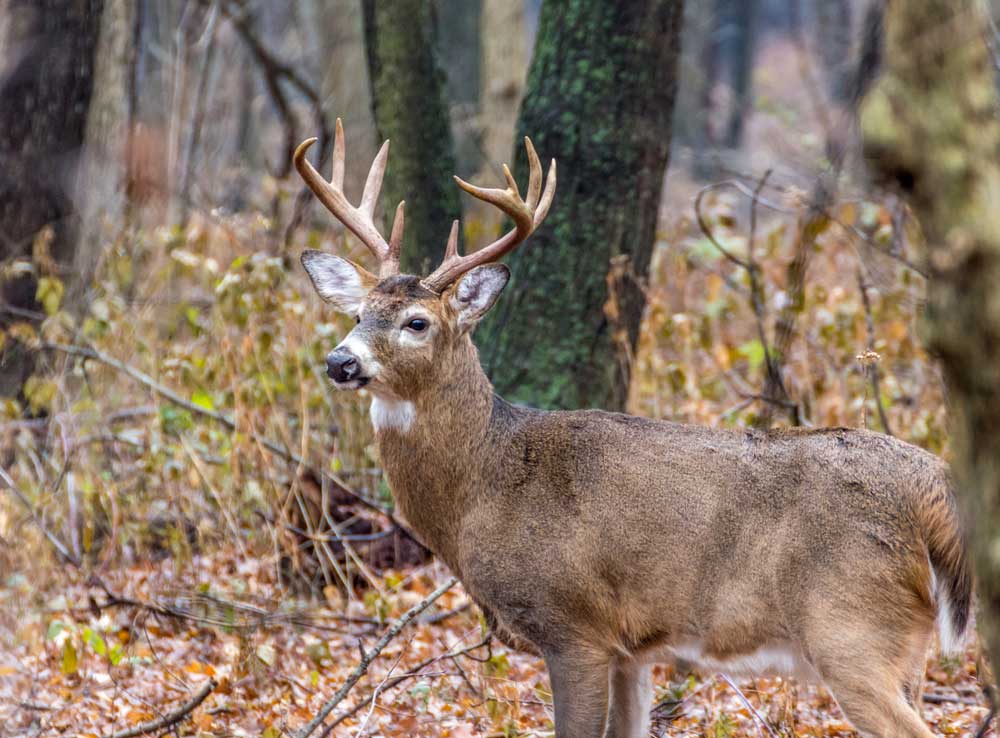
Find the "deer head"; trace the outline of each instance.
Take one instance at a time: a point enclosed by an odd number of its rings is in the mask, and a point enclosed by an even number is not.
[[[327,355],[327,372],[337,389],[369,388],[375,395],[407,401],[421,387],[433,383],[451,364],[449,359],[496,300],[510,278],[507,266],[493,263],[526,239],[544,219],[555,193],[556,167],[553,159],[543,191],[541,163],[529,139],[525,138],[530,174],[527,198],[523,199],[508,168],[504,166],[506,189],[482,189],[455,177],[457,183],[464,191],[499,208],[515,222],[514,228],[489,246],[464,256],[458,253],[458,221],[453,222],[442,265],[427,277],[399,274],[399,256],[404,227],[404,201],[397,207],[390,238],[386,241],[374,225],[373,216],[387,162],[389,142],[384,142],[371,167],[359,206],[352,206],[343,193],[345,147],[342,123],[337,119],[332,178],[327,182],[305,158],[314,138],[301,143],[294,155],[295,166],[320,201],[372,252],[378,263],[378,276],[346,258],[307,249],[300,258],[319,295],[339,311],[356,318],[357,326]]]

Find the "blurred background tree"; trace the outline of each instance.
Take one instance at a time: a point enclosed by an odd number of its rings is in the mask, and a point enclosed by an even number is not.
[[[61,279],[71,276],[80,225],[73,195],[74,177],[81,155],[94,83],[94,62],[104,2],[97,0],[87,2],[12,0],[5,7],[4,57],[5,67],[0,83],[0,260],[0,295],[8,309],[0,317],[0,329],[39,312],[36,294],[40,274]],[[0,346],[0,396],[17,396],[32,370],[31,357],[19,341],[9,341]],[[28,265],[33,260],[36,270]]]
[[[972,0],[910,0],[889,5],[885,26],[885,72],[867,98],[863,112],[865,151],[875,177],[906,197],[921,223],[930,270],[927,317],[929,347],[941,364],[949,387],[954,466],[976,556],[980,630],[986,638],[993,665],[1000,664],[1000,437],[995,421],[1000,413],[1000,218],[997,214],[997,198],[1000,193],[1000,103],[997,93],[996,57],[990,47],[991,25],[982,5]]]

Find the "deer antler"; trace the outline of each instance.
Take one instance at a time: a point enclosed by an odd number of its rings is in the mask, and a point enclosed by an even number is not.
[[[404,201],[399,202],[394,219],[390,239],[387,243],[374,224],[373,217],[387,163],[389,147],[389,140],[384,141],[370,168],[359,207],[355,207],[350,204],[343,191],[345,153],[344,134],[341,119],[337,118],[331,182],[326,181],[306,158],[307,151],[317,139],[312,137],[299,145],[293,156],[295,166],[306,183],[316,196],[332,214],[363,242],[379,262],[379,278],[385,278],[399,273],[399,255],[404,225]]]
[[[516,182],[506,164],[503,168],[508,187],[504,189],[491,189],[481,188],[468,183],[456,176],[455,180],[462,189],[477,198],[494,205],[515,221],[515,228],[493,243],[473,253],[463,256],[458,255],[458,220],[453,223],[443,262],[434,272],[422,281],[425,287],[437,293],[441,292],[465,273],[477,266],[498,260],[530,236],[546,216],[554,197],[556,184],[556,161],[552,159],[543,192],[542,187],[542,167],[536,152],[529,138],[524,137],[529,163],[529,183],[527,200],[522,199]]]

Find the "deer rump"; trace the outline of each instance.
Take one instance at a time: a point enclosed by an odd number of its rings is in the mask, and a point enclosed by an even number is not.
[[[655,421],[597,411],[542,413],[504,404],[504,429],[495,440],[497,469],[483,475],[502,482],[483,485],[482,501],[466,519],[456,568],[503,638],[515,646],[543,652],[560,649],[569,641],[611,644],[619,655],[644,661],[679,658],[726,673],[782,673],[815,680],[830,643],[854,643],[860,648],[903,650],[936,619],[943,651],[959,650],[968,621],[972,583],[946,465],[930,453],[882,434],[842,428],[780,431],[720,430]],[[502,547],[483,545],[489,540],[506,542]]]

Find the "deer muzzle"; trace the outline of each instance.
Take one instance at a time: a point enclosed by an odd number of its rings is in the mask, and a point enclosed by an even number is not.
[[[361,387],[368,380],[360,376],[362,369],[360,359],[344,349],[337,348],[326,356],[327,375],[337,383],[346,385],[357,381]]]

